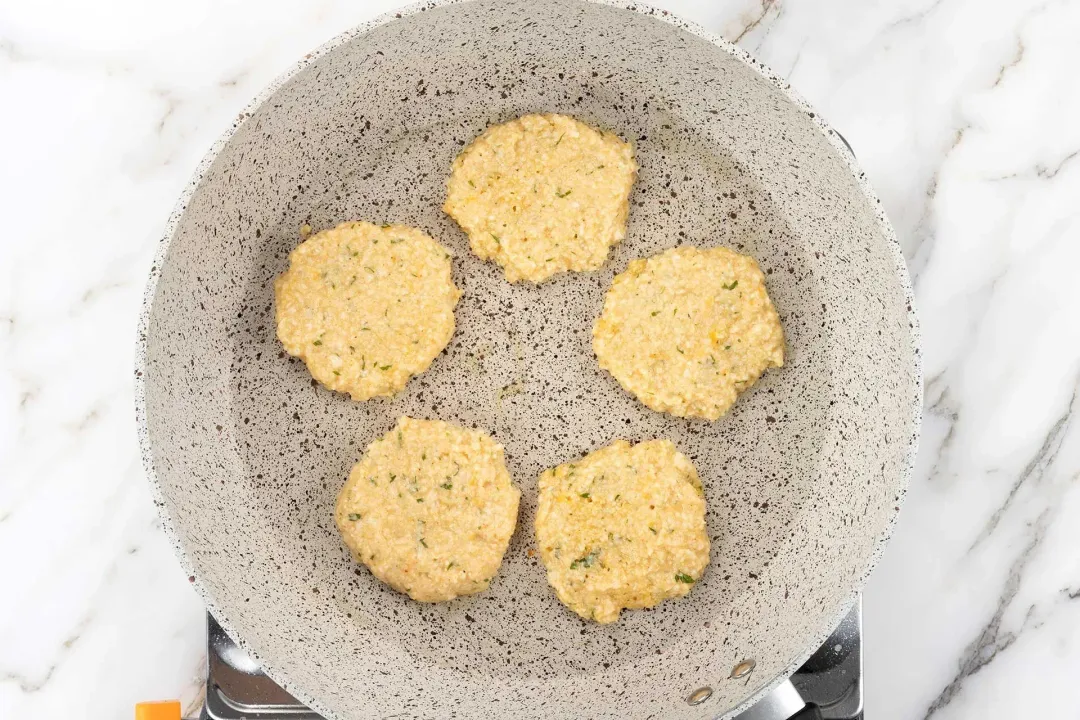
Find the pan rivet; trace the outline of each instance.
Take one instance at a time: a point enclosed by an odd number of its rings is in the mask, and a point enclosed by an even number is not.
[[[687,699],[688,704],[693,705],[697,705],[702,703],[711,697],[713,691],[711,687],[705,686],[694,691]]]
[[[731,672],[730,678],[735,679],[744,677],[754,670],[756,666],[756,661],[752,659],[746,659],[736,665]]]

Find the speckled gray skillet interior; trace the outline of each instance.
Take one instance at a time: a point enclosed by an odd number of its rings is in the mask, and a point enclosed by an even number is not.
[[[331,718],[414,717],[714,717],[753,697],[807,656],[860,586],[894,520],[914,451],[921,387],[907,276],[888,223],[836,136],[779,82],[732,47],[651,11],[580,2],[478,2],[419,7],[353,32],[309,59],[241,119],[185,196],[156,265],[140,342],[138,385],[147,464],[168,530],[211,609],[278,681]],[[315,385],[302,363],[285,355],[275,336],[272,285],[305,222],[318,230],[352,218],[419,226],[453,251],[455,281],[463,291],[454,338],[444,353],[396,399],[358,403]],[[523,496],[519,525],[498,578],[485,594],[438,605],[418,604],[384,586],[349,559],[331,518],[335,495],[365,447],[404,414],[484,428],[504,444],[509,469]],[[532,549],[538,472],[621,438],[635,440],[670,437],[696,464],[706,490],[712,563],[689,597],[602,626],[581,621],[558,602]],[[758,258],[789,341],[786,366],[770,372],[719,422],[684,420],[649,411],[597,367],[589,332],[610,281],[628,262],[683,243],[731,247]],[[633,141],[642,171],[633,192],[627,237],[599,272],[561,275],[541,286],[507,284],[497,267],[474,258],[463,234],[440,209],[451,161],[487,125],[536,111],[567,113]],[[758,665],[749,679],[727,679],[733,665],[752,657]],[[707,703],[691,707],[685,697],[705,684],[715,689]],[[500,389],[516,382],[524,392],[501,398]]]

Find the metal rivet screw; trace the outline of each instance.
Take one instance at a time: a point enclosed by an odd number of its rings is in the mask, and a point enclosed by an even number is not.
[[[753,659],[746,659],[736,665],[732,670],[730,678],[735,679],[744,677],[754,670],[756,666],[756,661]]]
[[[712,687],[705,686],[694,691],[687,699],[688,704],[693,705],[698,705],[704,702],[710,698],[713,692]]]

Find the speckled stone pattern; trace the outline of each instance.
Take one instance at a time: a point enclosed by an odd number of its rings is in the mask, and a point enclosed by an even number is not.
[[[777,79],[730,46],[649,10],[573,1],[479,1],[412,8],[347,34],[316,54],[245,114],[184,198],[154,269],[140,343],[137,386],[147,463],[167,528],[208,607],[280,683],[328,717],[707,718],[729,711],[773,684],[817,646],[862,582],[894,521],[914,452],[921,390],[909,285],[895,239],[879,205],[835,135]],[[318,386],[274,338],[272,285],[305,222],[319,230],[349,219],[417,226],[454,251],[454,281],[462,291],[453,341],[428,369],[393,399],[357,403]],[[402,414],[483,428],[504,445],[508,469],[522,492],[521,520],[499,575],[487,593],[437,605],[416,604],[355,566],[333,526],[334,498],[365,445],[388,430]],[[712,558],[690,598],[627,614],[612,626],[587,623],[563,608],[548,586],[533,550],[536,479],[540,471],[620,439],[669,438],[694,462],[705,488]],[[611,278],[633,260],[682,244],[730,247],[758,259],[788,338],[786,367],[767,374],[718,423],[680,419],[647,410],[596,365],[589,332]],[[440,209],[452,158],[485,127],[530,112],[564,112],[633,140],[641,170],[632,195],[627,237],[595,273],[561,275],[540,286],[512,285],[469,252],[466,237]],[[750,679],[728,680],[732,666],[749,657],[758,662]],[[705,684],[715,689],[709,701],[692,707],[685,698]]]

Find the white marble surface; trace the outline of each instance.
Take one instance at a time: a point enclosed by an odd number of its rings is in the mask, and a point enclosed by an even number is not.
[[[735,40],[788,78],[850,140],[898,228],[914,275],[925,337],[927,399],[924,438],[917,472],[897,533],[865,595],[866,703],[870,719],[1080,717],[1080,249],[1080,0],[906,0],[902,2],[746,0],[657,3]],[[128,718],[137,699],[178,697],[191,708],[199,702],[203,661],[203,611],[163,538],[137,456],[131,381],[135,324],[145,276],[164,220],[201,155],[250,97],[306,51],[395,3],[339,0],[250,2],[110,0],[1,0],[0,16],[0,356],[0,718]]]

